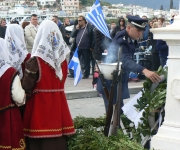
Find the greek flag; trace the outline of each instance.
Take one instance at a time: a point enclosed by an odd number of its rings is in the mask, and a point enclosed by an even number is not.
[[[78,48],[76,48],[75,52],[68,66],[68,68],[74,70],[74,86],[77,86],[78,82],[82,79],[82,73],[80,64],[77,51],[78,51]]]
[[[105,22],[104,17],[101,6],[100,7],[100,3],[99,0],[96,0],[96,1],[93,5],[89,13],[87,14],[86,19],[86,20],[92,24],[100,31],[106,36],[111,39],[109,32],[109,31]]]

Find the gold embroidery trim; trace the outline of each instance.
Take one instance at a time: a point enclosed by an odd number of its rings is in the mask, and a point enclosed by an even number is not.
[[[37,130],[33,129],[35,130],[31,129],[25,129],[27,128],[23,129],[24,131],[35,132],[58,132],[59,131],[72,129],[75,127],[73,126],[69,127],[65,127],[60,129],[47,129],[41,130]]]
[[[11,149],[11,146],[4,146],[0,145],[0,148],[5,149]]]
[[[65,90],[63,89],[36,89],[32,92],[34,93],[43,92],[63,92]]]
[[[10,105],[0,108],[0,111],[8,108],[16,106],[14,104],[10,104]]]

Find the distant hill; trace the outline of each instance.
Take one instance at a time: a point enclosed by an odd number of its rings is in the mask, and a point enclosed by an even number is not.
[[[164,10],[169,10],[170,4],[170,0],[147,0],[149,1],[145,0],[100,0],[103,1],[113,4],[117,4],[121,3],[127,5],[131,4],[136,5],[138,5],[146,7],[152,8],[156,10],[156,9],[160,9],[160,6],[163,5]],[[173,6],[177,9],[179,9],[179,0],[173,0]]]

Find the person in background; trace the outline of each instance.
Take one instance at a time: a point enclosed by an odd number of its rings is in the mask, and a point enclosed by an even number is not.
[[[18,24],[20,23],[16,20],[15,19],[11,20],[10,24]]]
[[[165,64],[166,66],[167,59],[169,48],[166,42],[162,40],[157,40],[156,47],[156,48],[159,52],[160,64],[163,68]]]
[[[144,49],[143,50],[147,48],[147,41],[148,39],[150,26],[147,24],[146,23],[145,29],[142,36],[139,41],[139,46],[142,48],[140,49]],[[142,19],[146,20],[147,22],[148,20],[147,16],[142,16]]]
[[[39,27],[38,22],[38,16],[36,14],[32,14],[31,17],[30,24],[25,27],[25,36],[26,46],[29,53],[31,53],[34,42],[35,37]]]
[[[149,22],[149,28],[152,28],[153,26],[153,21],[151,19]]]
[[[110,35],[116,26],[116,23],[113,21],[112,23],[111,21],[110,28]]]
[[[96,28],[94,28],[94,47],[92,51],[92,54],[94,59],[99,61],[103,61],[102,54],[103,53],[107,53],[107,50],[111,42],[111,41],[112,40],[107,37],[100,31]],[[92,72],[92,74],[94,74],[95,66],[94,68],[95,64],[94,64]],[[110,29],[108,26],[106,27],[109,29]]]
[[[94,46],[94,37],[93,26],[89,24],[88,25],[84,16],[79,16],[78,19],[78,26],[77,24],[75,30],[73,30],[71,36],[76,39],[75,40],[76,43],[73,45],[72,49],[74,52],[76,48],[78,48],[78,52],[79,60],[81,56],[82,56],[84,64],[84,74],[83,79],[85,79],[89,78],[90,72],[90,55],[91,51],[89,50],[93,50]]]
[[[6,21],[3,17],[0,21],[0,37],[3,38],[5,37],[6,29]]]
[[[174,21],[174,16],[176,15],[172,15],[172,17],[170,21],[170,23],[171,25]]]
[[[1,25],[0,28],[0,38],[4,38],[5,36],[5,31],[3,27]]]
[[[158,50],[156,47],[156,44],[157,40],[154,40],[153,37],[153,33],[151,32],[149,32],[149,41],[147,43],[148,48],[150,46],[152,46],[151,55],[152,53],[152,65],[151,70],[153,71],[157,71],[160,65],[159,51]],[[158,28],[158,23],[156,22],[154,22],[152,28]]]
[[[6,27],[6,23],[7,24],[5,19],[3,18],[2,17],[0,24],[2,27]]]
[[[158,28],[163,27],[165,27],[165,19],[163,18],[158,18],[158,22],[157,20],[158,24]]]
[[[64,39],[67,45],[69,46],[70,45],[69,40],[71,33],[72,32],[65,29],[65,35]],[[70,26],[70,22],[68,18],[64,18],[64,23],[63,24],[65,28],[69,26]]]
[[[22,26],[23,30],[26,29],[24,28],[30,24],[30,22],[26,22],[26,21],[22,23]]]
[[[68,64],[72,58],[74,54],[74,50],[76,49],[74,49],[76,45],[76,41],[74,36],[73,38],[71,34],[69,41],[70,44],[71,42],[70,54],[70,58]],[[69,73],[68,77],[73,78],[74,78],[74,70],[70,69],[69,68]],[[76,25],[78,25],[78,19],[74,20],[74,26],[72,32],[76,29]]]
[[[63,22],[64,20],[64,24],[63,24],[65,29],[65,33],[64,40],[70,49],[71,43],[69,41],[71,34],[72,31],[66,30],[66,27],[70,26],[70,22],[68,18],[64,18]],[[68,54],[66,60],[67,58],[67,62],[69,62],[70,57],[70,53]]]
[[[63,24],[64,23],[62,23],[58,20],[58,16],[53,16],[51,20],[56,23],[59,28],[60,31],[62,35],[64,40],[65,40],[65,28]]]
[[[158,20],[157,16],[156,18],[155,16],[152,20],[154,21],[152,22],[157,22]]]
[[[67,65],[66,56],[69,52],[69,48],[64,41],[61,33],[58,27],[54,22],[49,20],[46,20],[41,23],[34,42],[31,59],[26,62],[25,74],[22,82],[22,86],[25,91],[26,95],[27,102],[24,115],[24,134],[26,137],[27,150],[67,150],[67,136],[75,133],[73,122],[71,116],[64,91],[64,85],[66,80],[67,74]]]
[[[159,52],[160,64],[163,68],[164,64],[165,66],[166,64],[168,53],[168,48],[169,50],[167,43],[165,41],[161,40],[157,40],[156,47],[156,48]],[[158,18],[158,28],[165,27],[165,19],[163,18]]]
[[[13,67],[9,65],[9,60],[7,47],[4,39],[0,38],[0,98],[0,149],[11,149],[11,150],[15,149],[24,150],[26,149],[24,136],[23,129],[23,125],[21,117],[19,108],[18,106],[25,104],[25,93],[21,86],[21,84],[20,79],[18,75],[18,71],[13,68]]]
[[[107,50],[109,46],[111,43],[111,39],[110,39],[107,37],[100,31],[96,28],[94,28],[94,49],[92,51],[93,55],[95,60],[102,61],[103,61],[102,54],[103,53],[107,53]]]
[[[118,21],[118,24],[111,33],[111,38],[114,38],[116,34],[120,31],[124,30],[126,27],[125,20],[122,16]]]

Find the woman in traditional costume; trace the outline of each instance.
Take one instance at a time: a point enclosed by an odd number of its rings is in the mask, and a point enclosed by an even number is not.
[[[27,50],[24,38],[24,32],[21,26],[17,24],[9,24],[6,30],[5,40],[8,47],[9,53],[9,57],[12,68],[13,66],[18,72],[19,70],[20,75],[19,75],[22,80],[24,70],[25,68],[25,63],[29,58],[30,60],[31,55],[30,54]]]
[[[27,50],[24,38],[24,32],[21,26],[17,24],[9,24],[6,30],[5,40],[8,48],[9,53],[9,57],[11,66],[15,68],[19,73],[20,79],[22,80],[25,68],[25,63],[29,58],[30,60],[31,55]],[[23,120],[25,105],[21,106],[20,105],[20,109],[22,118]]]
[[[73,122],[71,116],[64,91],[64,86],[67,75],[67,66],[66,55],[70,52],[68,47],[64,41],[59,29],[57,25],[51,21],[47,20],[42,22],[39,28],[35,39],[33,48],[31,56],[31,59],[26,62],[25,74],[23,80],[22,85],[26,93],[27,103],[24,116],[24,133],[25,133],[28,150],[66,150],[67,146],[66,135],[70,135],[75,133]]]
[[[5,149],[12,150],[25,150],[25,144],[23,130],[23,125],[20,113],[19,106],[25,103],[25,93],[21,86],[21,84],[20,79],[18,75],[18,71],[9,65],[9,61],[8,52],[6,44],[4,40],[0,38],[0,150],[7,150]]]

